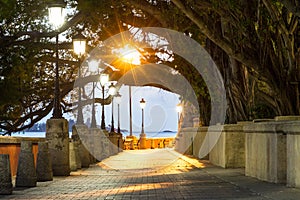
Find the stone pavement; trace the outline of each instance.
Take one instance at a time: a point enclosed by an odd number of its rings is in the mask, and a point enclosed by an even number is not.
[[[283,185],[267,183],[243,175],[243,169],[224,169],[210,165],[208,162],[195,159],[183,156],[170,149],[156,149],[154,150],[147,150],[125,151],[109,158],[89,168],[73,172],[67,177],[54,177],[54,180],[49,182],[38,182],[37,187],[31,188],[14,188],[13,195],[0,196],[0,199],[93,199],[171,199],[233,199],[250,200],[259,199],[263,200],[268,199],[286,199],[295,200],[300,199],[300,189],[288,188]]]

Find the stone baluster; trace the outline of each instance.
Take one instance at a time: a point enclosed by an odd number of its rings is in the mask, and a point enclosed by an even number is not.
[[[36,169],[37,177],[37,181],[41,182],[44,181],[51,181],[53,180],[53,176],[52,165],[51,156],[48,147],[48,142],[39,142],[38,145],[37,164]]]
[[[32,142],[30,141],[22,141],[21,144],[21,151],[19,156],[17,172],[16,179],[16,187],[35,187],[37,182],[37,177],[34,162],[34,157],[32,151]]]
[[[12,194],[13,185],[12,184],[11,171],[10,166],[9,155],[7,154],[0,154],[0,195],[5,195]]]

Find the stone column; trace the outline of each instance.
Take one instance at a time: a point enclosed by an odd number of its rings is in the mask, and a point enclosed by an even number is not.
[[[197,157],[198,158],[208,160],[209,158],[209,148],[208,139],[206,138],[207,134],[208,127],[207,126],[203,126],[198,128],[193,128],[192,131],[193,133],[197,132],[195,133],[197,134],[193,134],[194,139],[193,144],[193,156]]]
[[[89,143],[91,147],[90,152],[92,156],[95,160],[95,162],[101,161],[103,159],[102,154],[103,148],[102,150],[101,135],[101,130],[97,128],[90,128],[89,131],[90,135],[90,139]]]
[[[39,142],[38,144],[38,148],[37,161],[36,168],[37,180],[38,182],[45,181],[52,181],[53,179],[53,174],[52,167],[51,156],[49,152],[48,146],[48,142]]]
[[[259,122],[250,124],[244,126],[244,131],[246,135],[246,138],[245,142],[246,146],[246,153],[245,160],[246,158],[245,173],[247,176],[251,176],[265,181],[276,183],[286,183],[286,161],[287,157],[286,144],[286,136],[282,131],[278,131],[278,127],[285,122],[273,121],[267,121],[265,122]]]
[[[89,134],[89,131],[87,126],[85,125],[74,125],[72,128],[72,136],[77,138],[78,136],[78,151],[81,164],[81,167],[86,168],[88,168],[91,162],[90,159],[90,153],[88,149],[90,145],[91,137]]]
[[[69,154],[69,142],[68,121],[65,119],[48,119],[46,125],[46,139],[48,142],[49,146],[49,150],[51,157],[52,161],[52,165],[53,175],[56,176],[66,176],[70,175]]]
[[[196,135],[197,131],[198,128],[193,128],[189,127],[191,128],[182,128],[180,134],[181,135],[180,142],[180,152],[185,154],[192,155],[193,155],[193,147],[192,147],[194,136]],[[162,146],[163,145],[160,145],[160,149]]]
[[[100,148],[102,148],[101,157],[104,159],[110,156],[111,154],[109,147],[109,142],[110,144],[109,137],[109,133],[105,130],[101,130],[100,133],[101,143],[102,147]]]
[[[78,167],[79,158],[78,151],[78,150],[73,140],[71,140],[69,144],[69,154],[70,170],[73,171],[77,171]]]
[[[12,194],[13,187],[12,183],[11,172],[9,156],[8,154],[0,154],[0,195],[7,195]]]
[[[140,136],[140,149],[146,149],[147,148],[146,141],[146,134],[145,133],[141,133]]]
[[[118,152],[124,151],[123,150],[124,147],[123,142],[123,137],[121,133],[117,133],[117,135],[118,139],[117,137],[118,142],[117,140],[118,144]]]
[[[298,121],[290,121],[282,124],[278,126],[277,130],[286,134],[287,134],[286,147],[286,157],[287,161],[286,163],[286,167],[287,173],[286,171],[287,178],[286,182],[288,187],[295,187],[300,188],[300,135],[300,122],[298,117]]]
[[[36,169],[35,170],[34,157],[32,151],[32,142],[30,141],[22,141],[21,144],[21,151],[19,156],[17,172],[16,179],[16,187],[35,187],[37,182]]]
[[[109,141],[110,139],[109,148],[110,150],[112,155],[114,155],[118,153],[118,137],[117,133],[113,132],[109,133]]]
[[[207,134],[209,134],[209,144],[210,148],[212,148],[209,154],[209,161],[214,164],[220,166],[224,168],[237,168],[245,166],[245,135],[243,131],[243,124],[228,124],[224,125],[219,125],[209,126]]]

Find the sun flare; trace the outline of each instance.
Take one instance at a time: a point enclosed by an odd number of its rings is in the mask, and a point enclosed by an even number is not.
[[[135,48],[128,44],[121,48],[114,50],[115,53],[119,54],[119,57],[125,62],[130,63],[136,65],[140,65],[141,63],[140,58],[141,60],[141,55],[139,51]]]

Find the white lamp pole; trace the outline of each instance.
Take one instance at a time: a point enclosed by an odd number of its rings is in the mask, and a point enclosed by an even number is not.
[[[73,38],[73,47],[74,53],[78,56],[79,68],[78,67],[79,75],[79,81],[81,77],[81,56],[83,56],[85,52],[86,46],[86,39],[81,33],[77,35]],[[81,85],[79,85],[79,96],[78,107],[78,111],[77,124],[84,124],[82,109],[81,96]]]
[[[101,124],[101,128],[103,131],[106,127],[105,126],[105,120],[104,105],[104,96],[105,84],[108,83],[109,79],[109,75],[104,73],[103,72],[100,76],[100,82],[102,89],[102,111]]]
[[[115,131],[114,126],[114,120],[113,109],[114,111],[113,107],[114,109],[113,104],[114,96],[116,92],[116,89],[113,83],[111,83],[111,85],[109,87],[109,93],[112,97],[112,103],[111,101],[112,105],[112,112],[111,110],[112,114],[111,123],[111,128],[110,132],[113,133]]]
[[[143,97],[140,102],[140,106],[142,110],[142,128],[141,132],[143,135],[144,131],[144,109],[146,105],[146,102]]]
[[[118,108],[118,126],[117,133],[121,133],[120,128],[120,110],[121,96],[119,92],[117,92],[117,93],[114,98],[115,98]]]

